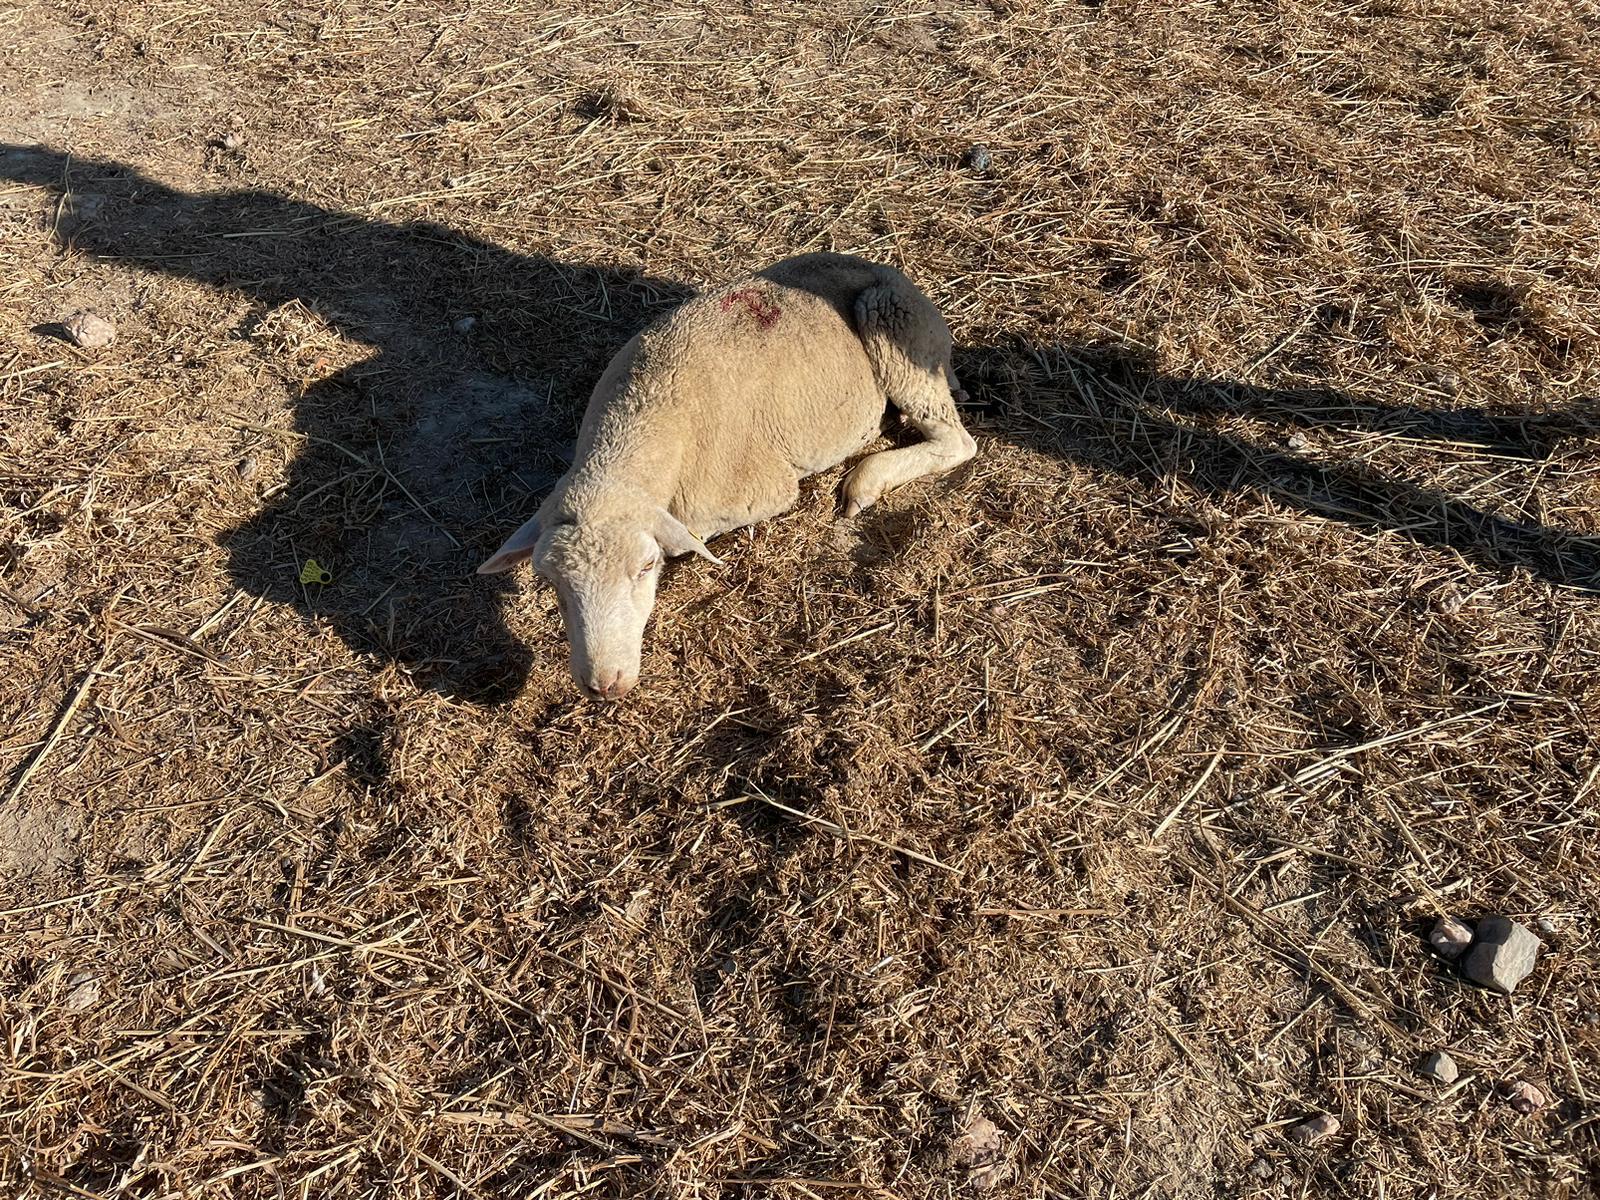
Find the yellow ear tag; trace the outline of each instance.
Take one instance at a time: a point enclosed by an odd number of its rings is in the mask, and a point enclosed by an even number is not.
[[[301,583],[327,585],[332,583],[332,574],[313,559],[308,559],[301,570],[299,578]]]

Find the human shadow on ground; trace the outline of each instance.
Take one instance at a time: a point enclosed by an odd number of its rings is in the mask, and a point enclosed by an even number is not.
[[[507,631],[501,607],[517,581],[476,577],[473,569],[528,515],[564,465],[587,391],[614,352],[653,316],[686,297],[687,288],[632,273],[508,251],[429,223],[390,224],[256,191],[188,194],[118,163],[79,159],[53,150],[0,145],[0,180],[61,191],[55,237],[81,253],[246,296],[254,309],[232,334],[271,343],[322,322],[375,353],[340,369],[301,363],[309,378],[294,399],[293,438],[271,432],[260,414],[238,414],[238,394],[196,395],[196,420],[236,426],[244,460],[290,453],[285,480],[263,496],[259,512],[220,538],[236,586],[326,620],[355,649],[404,666],[421,684],[479,704],[507,700],[520,690],[531,664],[530,651]],[[327,586],[300,580],[307,559],[333,576]],[[305,310],[285,316],[280,306],[297,304]]]
[[[614,352],[646,322],[690,294],[683,285],[622,270],[514,252],[431,223],[392,224],[258,191],[187,194],[119,163],[78,159],[57,150],[0,144],[0,181],[54,189],[74,199],[58,205],[57,239],[83,253],[247,296],[258,308],[237,332],[247,337],[268,327],[279,307],[297,301],[348,338],[374,348],[373,357],[309,381],[295,401],[293,454],[284,485],[264,497],[260,511],[221,538],[237,586],[327,620],[352,648],[403,665],[421,684],[475,703],[503,702],[519,691],[531,666],[530,651],[509,634],[501,611],[511,584],[475,577],[472,569],[528,514],[560,471],[588,390]],[[958,348],[957,366],[976,400],[978,430],[1103,470],[1148,479],[1178,477],[1213,497],[1253,488],[1321,516],[1397,533],[1498,567],[1518,565],[1559,584],[1600,591],[1600,541],[1543,524],[1530,511],[1498,512],[1385,475],[1353,460],[1325,460],[1204,427],[1211,417],[1237,413],[1291,428],[1357,428],[1522,459],[1545,459],[1564,442],[1600,431],[1592,402],[1552,414],[1482,412],[1366,403],[1333,390],[1289,391],[1163,376],[1121,348],[1029,348],[998,339]],[[235,424],[245,445],[269,445],[274,435],[201,396],[197,419]],[[331,585],[300,582],[307,558],[330,569]]]

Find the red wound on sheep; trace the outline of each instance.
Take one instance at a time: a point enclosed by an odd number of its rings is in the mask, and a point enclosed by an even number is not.
[[[727,311],[740,302],[763,329],[770,329],[777,323],[782,311],[778,305],[764,296],[756,288],[745,288],[733,292],[724,297],[721,302],[722,311]]]

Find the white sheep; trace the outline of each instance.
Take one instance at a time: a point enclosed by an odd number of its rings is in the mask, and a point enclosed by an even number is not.
[[[573,677],[592,696],[619,698],[637,683],[644,635],[664,557],[695,553],[719,563],[704,544],[715,535],[774,517],[795,505],[800,479],[837,465],[880,435],[888,402],[927,440],[873,454],[856,463],[843,483],[847,517],[859,512],[902,483],[951,470],[973,456],[977,446],[959,421],[949,328],[933,305],[902,272],[854,257],[818,252],[785,260],[747,279],[693,298],[633,338],[614,358],[595,387],[580,428],[573,463],[535,514],[478,571],[500,573],[525,560],[554,585],[569,639]]]

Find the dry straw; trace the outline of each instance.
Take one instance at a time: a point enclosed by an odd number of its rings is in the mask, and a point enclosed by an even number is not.
[[[1590,1195],[1596,1167],[1600,986],[1595,967],[1600,520],[1596,12],[1570,0],[1203,3],[343,5],[88,1],[0,8],[0,129],[44,151],[0,153],[0,1192],[17,1197],[941,1197],[1355,1196],[1377,1200]],[[695,284],[817,246],[866,252],[909,269],[956,327],[981,458],[844,526],[824,477],[791,514],[667,574],[639,692],[610,709],[573,695],[551,599],[523,578],[500,591],[471,573],[554,478],[587,388],[620,341]],[[1551,924],[1539,970],[1509,999],[1470,989],[1426,949],[1432,918],[1495,911]],[[112,346],[80,351],[48,328],[83,307],[117,323]],[[1443,1047],[1462,1067],[1447,1090],[1412,1069]],[[1286,1132],[1326,1112],[1341,1132],[1304,1146]],[[1520,1080],[1551,1100],[1525,1116],[1502,1098]]]

